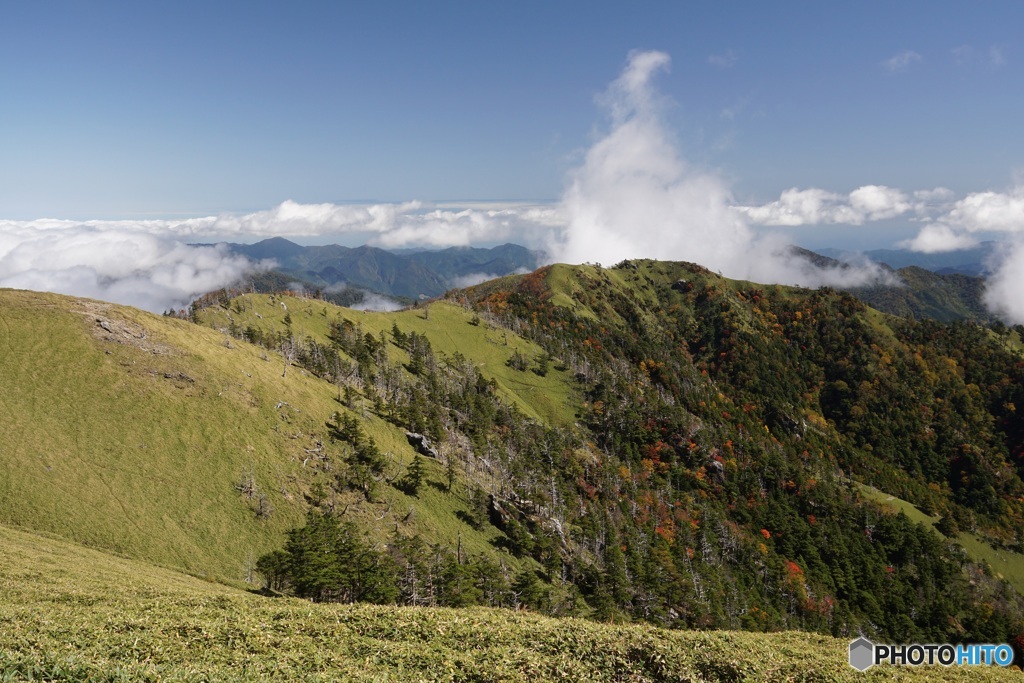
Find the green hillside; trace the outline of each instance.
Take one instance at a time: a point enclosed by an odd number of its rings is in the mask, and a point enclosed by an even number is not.
[[[0,429],[12,436],[0,451],[7,478],[0,483],[0,521],[208,578],[318,601],[368,600],[422,607],[508,607],[614,623],[640,622],[676,629],[813,633],[846,640],[859,634],[895,642],[1009,642],[1024,654],[1024,602],[1016,582],[1024,565],[1024,426],[1015,406],[1024,404],[1024,367],[1016,330],[889,317],[842,293],[727,280],[694,264],[635,261],[608,268],[558,265],[481,284],[395,313],[361,312],[290,294],[211,293],[195,302],[184,321],[93,301],[0,290],[0,382]],[[936,520],[962,547],[931,528]]]
[[[846,664],[847,640],[793,632],[769,634],[669,631],[643,626],[612,626],[577,620],[556,620],[524,612],[476,608],[468,610],[400,608],[365,605],[315,605],[296,599],[268,599],[137,562],[0,526],[0,679],[7,681],[232,681],[236,680],[383,681],[458,680],[495,681],[695,681],[745,680],[858,681],[890,680],[896,672],[890,666],[857,673]],[[901,681],[1005,680],[1005,671],[985,670],[953,671],[934,667],[898,670]]]
[[[496,524],[511,555],[540,562],[547,582],[559,575],[580,593],[574,608],[603,619],[643,619],[663,625],[771,629],[793,625],[840,634],[870,627],[905,637],[952,637],[955,620],[1014,638],[1024,626],[1015,615],[1021,597],[998,583],[1021,563],[1021,434],[1013,407],[1022,366],[1008,331],[896,319],[867,308],[845,294],[727,280],[693,265],[638,261],[609,268],[558,265],[451,293],[447,300],[395,314],[339,313],[316,301],[288,298],[211,299],[196,316],[214,327],[273,348],[298,347],[305,366],[328,380],[338,373],[358,374],[363,400],[373,397],[375,413],[398,425],[430,423],[440,441],[461,442],[464,461],[498,458],[499,477],[475,476],[472,483],[501,504]],[[912,518],[890,516],[887,507],[849,483],[849,477],[874,484],[959,526],[1006,560],[1011,570],[984,579],[984,568],[960,572],[962,553]],[[486,416],[481,424],[448,389],[455,351],[465,354],[502,400],[522,410],[505,418],[511,432]],[[314,359],[327,346],[360,361],[346,372]],[[396,406],[382,399],[394,365],[405,367]],[[404,338],[411,333],[429,340],[427,367]],[[934,603],[934,612],[907,620],[910,603]],[[542,374],[529,368],[547,353],[555,370]],[[537,395],[559,396],[555,410],[534,405]],[[550,378],[554,384],[533,394],[520,389]],[[935,573],[922,584],[920,566]]]
[[[340,457],[325,435],[333,411],[351,412],[337,402],[338,389],[297,368],[283,375],[285,361],[278,355],[187,322],[109,304],[45,294],[0,290],[0,347],[5,350],[0,372],[0,430],[5,436],[0,455],[5,476],[0,479],[0,519],[2,523],[57,534],[78,542],[197,574],[233,581],[254,580],[254,561],[281,544],[286,530],[302,523],[311,490],[332,482],[329,457]],[[397,521],[409,534],[418,533],[430,541],[454,545],[459,538],[468,552],[492,552],[495,528],[473,529],[456,515],[467,507],[463,500],[428,486],[415,498],[385,486],[372,504],[351,492],[333,492],[334,504],[369,529],[394,529]],[[401,431],[360,411],[360,419],[388,458],[387,474],[398,474],[415,455]],[[428,480],[439,482],[446,478],[440,463],[427,462]]]
[[[850,289],[850,293],[874,308],[896,316],[949,322],[957,320],[990,321],[992,317],[984,302],[985,279],[981,277],[957,273],[936,273],[917,266],[906,266],[894,272],[900,284],[896,285],[875,285]]]
[[[310,338],[329,343],[330,323],[347,320],[360,328],[361,333],[388,340],[395,325],[404,332],[425,335],[435,352],[449,356],[459,353],[470,360],[487,378],[495,380],[499,394],[505,399],[514,403],[528,416],[551,423],[564,425],[572,422],[575,409],[570,384],[564,373],[554,372],[542,377],[534,373],[517,372],[505,363],[517,352],[532,360],[543,351],[538,345],[523,338],[511,330],[481,323],[480,316],[465,307],[449,301],[439,301],[395,312],[373,312],[340,308],[315,299],[284,295],[244,294],[233,299],[230,305],[205,307],[199,315],[203,323],[226,333],[233,329],[243,337],[247,328],[269,335],[289,335],[300,341]],[[402,349],[390,344],[386,347],[390,362],[407,363],[410,355]],[[284,323],[286,314],[291,323]]]
[[[955,540],[972,560],[978,563],[998,579],[1004,579],[1012,585],[1017,592],[1024,593],[1024,564],[1019,553],[994,548],[976,535],[962,531],[955,535]],[[884,509],[891,510],[894,514],[905,513],[912,521],[934,528],[940,517],[925,514],[910,503],[865,485],[860,485],[865,496],[880,503]],[[934,533],[941,533],[938,529]]]
[[[785,593],[787,570],[809,586],[803,607],[775,602],[788,624],[802,610],[804,626],[820,618],[823,600],[845,602],[856,614],[866,606],[895,633],[914,632],[905,617],[913,603],[951,606],[988,582],[985,568],[960,573],[962,552],[910,518],[890,515],[871,497],[845,484],[848,477],[874,485],[973,534],[980,544],[1003,551],[1012,577],[1023,564],[1024,441],[1016,406],[1024,377],[1013,332],[965,323],[944,324],[888,317],[837,291],[766,286],[727,280],[693,264],[627,260],[613,268],[553,266],[525,276],[487,282],[465,293],[477,309],[494,311],[547,349],[561,349],[585,399],[581,419],[602,451],[618,455],[618,472],[587,479],[608,502],[598,518],[622,540],[623,559],[606,554],[605,563],[624,561],[625,577],[606,576],[611,585],[628,584],[616,600],[634,612],[640,604],[678,604],[685,593],[696,611],[708,609],[708,590],[718,591],[715,624],[731,624],[728,582],[743,585],[743,564],[762,551],[775,561]],[[1011,638],[1020,632],[1020,597],[997,578],[967,600],[1006,609],[999,619]],[[867,597],[863,591],[880,576],[907,583],[885,598]],[[629,567],[653,567],[657,576],[675,576],[673,588],[641,577]],[[849,568],[864,560],[864,552],[880,563],[852,582]],[[940,571],[922,584],[923,562]],[[760,609],[773,600],[763,594],[751,602]],[[955,579],[957,596],[938,587]],[[704,582],[698,590],[686,583],[691,575]],[[722,560],[739,543],[738,558]],[[630,505],[614,504],[625,490]]]

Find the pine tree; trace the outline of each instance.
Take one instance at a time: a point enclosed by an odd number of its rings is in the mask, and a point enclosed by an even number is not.
[[[319,602],[350,602],[363,601],[381,603],[393,602],[397,598],[396,569],[391,556],[367,546],[359,536],[357,528],[352,522],[342,522],[334,515],[312,510],[307,515],[306,526],[289,531],[286,547],[288,573],[297,595]],[[273,558],[266,563],[272,566]]]
[[[257,560],[256,569],[264,577],[266,589],[273,592],[283,592],[289,586],[291,573],[289,562],[290,555],[281,549],[265,554]]]
[[[391,332],[394,344],[400,348],[405,348],[408,341],[407,335],[401,331],[396,322],[394,321]]]
[[[398,486],[404,492],[409,495],[417,496],[422,485],[425,473],[421,454],[417,453],[407,469]]]

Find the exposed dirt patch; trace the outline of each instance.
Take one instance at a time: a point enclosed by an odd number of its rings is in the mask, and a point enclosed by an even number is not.
[[[79,301],[75,312],[83,315],[93,323],[90,328],[92,335],[98,340],[130,346],[158,355],[175,355],[176,348],[150,337],[149,332],[142,325],[123,316],[115,306],[106,303],[93,301]]]

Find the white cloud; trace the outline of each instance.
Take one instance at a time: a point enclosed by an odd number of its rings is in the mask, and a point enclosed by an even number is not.
[[[471,273],[461,276],[453,278],[449,284],[455,288],[466,288],[503,276],[503,274],[499,274],[479,272],[477,273]],[[520,268],[515,270],[513,274],[524,274],[530,271],[524,268]]]
[[[348,307],[357,310],[382,312],[390,312],[400,310],[406,307],[398,302],[385,296],[379,294],[365,291],[361,301]]]
[[[556,207],[549,205],[509,204],[434,207],[419,201],[389,204],[302,204],[288,200],[271,209],[243,215],[228,214],[179,220],[73,221],[50,219],[27,221],[0,221],[0,233],[29,228],[38,232],[83,229],[152,235],[170,239],[196,241],[256,239],[275,236],[300,237],[361,235],[370,243],[385,246],[460,246],[515,237],[537,245],[545,239],[545,233],[561,224]]]
[[[900,244],[904,248],[930,253],[968,248],[977,244],[976,233],[994,233],[1019,234],[1024,233],[1024,186],[1018,185],[1005,192],[986,191],[972,193],[958,201],[950,203],[952,193],[941,188],[927,193],[914,193],[920,202],[915,208],[919,214],[928,216],[931,221],[923,227],[917,236]],[[937,207],[945,210],[933,219]]]
[[[738,55],[732,49],[728,49],[725,53],[710,55],[707,60],[709,64],[721,68],[732,68],[738,61]]]
[[[568,225],[550,246],[550,252],[558,260],[574,263],[593,261],[609,264],[635,257],[687,258],[719,270],[753,238],[745,224],[729,207],[731,198],[727,187],[717,176],[689,168],[677,155],[675,145],[659,120],[656,94],[650,84],[655,73],[668,68],[670,59],[664,52],[631,53],[627,67],[609,89],[602,101],[611,114],[612,129],[587,151],[583,164],[572,172],[570,185],[562,199],[562,210]]]
[[[835,223],[837,214],[834,207],[838,206],[842,198],[838,194],[815,188],[803,190],[791,188],[782,192],[779,199],[761,206],[739,206],[735,208],[756,224],[783,226],[796,226],[829,222]]]
[[[6,287],[50,291],[123,303],[156,312],[186,306],[195,296],[230,284],[255,266],[245,258],[228,254],[223,247],[192,247],[179,242],[141,232],[70,225],[41,229],[29,226],[12,227],[9,223],[2,228],[0,240],[0,287]]]
[[[196,296],[232,283],[255,265],[244,258],[228,254],[225,248],[189,246],[186,241],[249,240],[273,236],[321,236],[357,234],[368,242],[384,246],[458,246],[503,240],[539,246],[547,242],[551,232],[565,225],[555,206],[517,204],[431,207],[418,202],[364,205],[304,204],[287,201],[271,209],[239,216],[225,215],[176,220],[95,221],[78,222],[54,219],[0,222],[0,287],[24,288],[97,298],[135,306],[156,312],[185,306]],[[376,310],[391,310],[397,303],[372,299],[366,304]]]
[[[383,233],[393,229],[399,217],[421,208],[420,202],[409,202],[401,204],[349,205],[327,204],[300,204],[289,199],[271,210],[253,213],[237,218],[230,216],[217,217],[207,229],[212,233],[226,234],[307,236],[331,232],[335,233],[358,232]]]
[[[934,222],[924,226],[916,237],[900,245],[916,251],[929,252],[949,251],[977,245],[977,234],[996,232],[1010,235],[1013,239],[998,254],[998,258],[988,265],[991,271],[986,283],[985,302],[992,312],[1012,323],[1024,323],[1024,297],[1020,296],[1024,288],[1024,186],[1018,185],[1005,192],[988,191],[972,193],[956,202]]]
[[[882,62],[882,66],[891,73],[900,73],[908,71],[912,65],[923,62],[923,57],[917,52],[910,50],[904,50]]]
[[[739,206],[735,208],[755,224],[791,227],[818,224],[839,224],[860,225],[868,221],[884,220],[901,215],[912,209],[913,205],[901,190],[878,185],[868,185],[855,189],[846,196],[817,188],[803,189],[791,188],[782,192],[779,199],[761,206]]]
[[[939,223],[933,223],[923,227],[915,238],[900,242],[897,246],[917,252],[926,253],[935,253],[953,251],[971,248],[977,246],[977,242],[973,237],[955,231],[947,225]]]
[[[669,57],[662,52],[631,53],[627,66],[602,99],[611,116],[611,129],[590,147],[581,166],[571,173],[571,182],[562,199],[561,207],[567,226],[554,236],[548,250],[556,260],[577,263],[588,261],[610,265],[627,258],[650,258],[693,261],[731,277],[789,284],[862,283],[882,276],[876,267],[819,268],[791,253],[787,242],[779,236],[757,237],[747,224],[744,213],[736,210],[728,185],[715,173],[692,167],[679,157],[676,146],[660,120],[657,94],[650,83],[656,73],[669,67]],[[845,206],[845,211],[872,215],[889,213],[906,201],[898,192],[872,186],[850,200],[858,207]],[[793,197],[796,204],[804,202],[814,205],[833,201],[827,192],[818,191]]]
[[[396,311],[405,308],[401,303],[384,295],[348,285],[347,283],[339,282],[325,288],[324,292],[331,293],[339,293],[351,290],[360,294],[361,297],[359,301],[346,307],[356,310],[386,312]]]
[[[987,279],[984,299],[987,306],[997,315],[1012,324],[1024,324],[1024,297],[1020,296],[1024,288],[1024,242],[1018,239],[1003,253],[1001,262],[995,265],[993,274]]]
[[[735,206],[729,185],[716,172],[696,167],[683,159],[661,116],[663,100],[651,82],[671,65],[667,53],[634,52],[626,67],[598,101],[607,110],[611,124],[587,151],[581,165],[569,174],[567,189],[558,205],[506,203],[431,204],[417,201],[385,204],[302,204],[290,200],[265,211],[174,220],[76,222],[51,219],[0,222],[0,283],[111,299],[158,310],[187,302],[190,296],[220,287],[241,274],[249,264],[217,248],[186,247],[184,241],[249,241],[269,236],[304,237],[353,236],[384,247],[415,246],[447,247],[508,240],[536,248],[545,246],[555,259],[570,262],[596,261],[607,264],[638,257],[694,261],[732,277],[788,284],[852,284],[883,277],[866,264],[825,271],[792,254],[783,235],[760,235],[750,225],[791,226],[840,224],[855,225],[907,215],[929,222],[909,246],[923,250],[958,248],[973,243],[973,231],[1024,231],[1024,191],[975,193],[954,203],[952,191],[942,188],[908,193],[882,185],[865,185],[845,194],[814,188],[785,190],[778,199],[761,206]],[[889,60],[896,71],[921,61],[920,55],[908,51]]]
[[[973,193],[955,203],[942,221],[971,232],[988,231],[1015,233],[1024,231],[1024,186],[1018,186],[1005,193],[989,191]]]
[[[918,217],[927,217],[932,216],[939,212],[947,212],[952,205],[951,201],[954,196],[954,192],[947,188],[940,187],[929,190],[918,190],[913,192],[913,210]]]
[[[980,51],[965,43],[951,50],[954,61],[961,66],[985,66],[995,70],[1007,64],[1007,50],[1004,44],[992,44],[985,50]]]
[[[913,192],[914,199],[924,202],[930,203],[947,201],[954,196],[954,192],[947,188],[940,187],[929,190],[918,190]]]
[[[416,245],[446,247],[451,246],[467,246],[475,243],[513,239],[531,246],[543,241],[550,230],[561,225],[555,206],[533,206],[525,207],[485,210],[475,209],[449,210],[436,209],[425,213],[401,215],[387,231],[382,232],[372,241],[384,247],[412,246]]]
[[[906,196],[901,191],[884,186],[876,185],[865,185],[851,192],[849,196],[850,208],[861,218],[861,222],[883,220],[895,217],[907,212],[912,208]]]

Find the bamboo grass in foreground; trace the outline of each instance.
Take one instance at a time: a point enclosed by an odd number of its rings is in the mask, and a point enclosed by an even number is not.
[[[477,608],[464,610],[358,605],[317,605],[294,599],[271,599],[60,541],[0,526],[0,680],[179,681],[235,680],[488,681],[767,681],[1006,680],[1021,675],[1007,670],[879,667],[861,675],[846,664],[847,641],[812,634],[666,631],[646,626],[608,625],[579,620],[558,620],[527,613]]]

